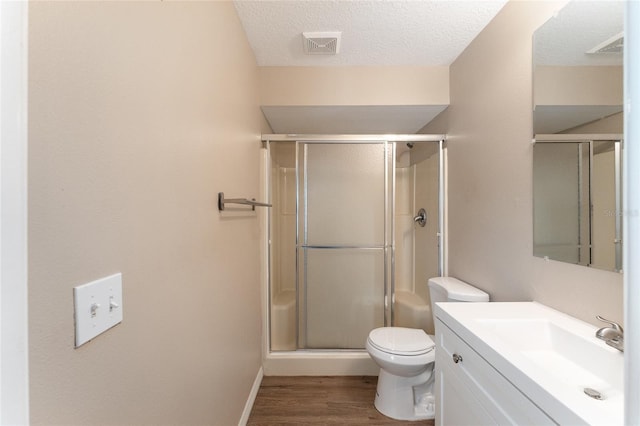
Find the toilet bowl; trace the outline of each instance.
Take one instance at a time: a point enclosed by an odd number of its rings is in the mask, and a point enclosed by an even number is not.
[[[398,327],[385,327],[371,330],[366,343],[367,352],[380,368],[374,406],[379,412],[391,418],[399,420],[414,420],[433,419],[435,415],[435,401],[433,393],[435,354],[435,342],[421,329]],[[434,304],[438,302],[489,302],[489,295],[481,290],[452,277],[436,277],[428,280],[432,312]]]
[[[385,327],[375,329],[370,333],[366,343],[366,348],[371,357],[380,367],[376,395],[374,404],[377,410],[388,417],[401,420],[412,420],[429,419],[434,417],[435,404],[432,395],[428,393],[429,384],[433,382],[433,369],[435,358],[435,345],[431,338],[421,329],[415,329],[399,327]],[[414,387],[424,388],[424,392],[415,393]]]

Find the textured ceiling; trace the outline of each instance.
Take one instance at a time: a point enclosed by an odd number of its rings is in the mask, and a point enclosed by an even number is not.
[[[624,9],[624,1],[571,1],[556,16],[548,21],[534,33],[534,63],[538,65],[578,66],[583,65],[623,65],[623,55],[610,53],[590,54],[585,53],[599,44],[623,31]]]
[[[450,65],[505,4],[507,0],[460,0],[454,1],[432,0],[379,0],[375,1],[355,0],[307,0],[271,1],[235,0],[235,6],[259,65],[264,66],[399,66],[406,65],[429,66]],[[311,56],[303,54],[302,31],[342,31],[340,54],[334,56],[322,55]]]

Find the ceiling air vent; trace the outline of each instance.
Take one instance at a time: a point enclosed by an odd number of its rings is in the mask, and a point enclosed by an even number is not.
[[[334,55],[339,53],[340,45],[341,32],[302,32],[304,52],[309,55]]]
[[[625,33],[621,32],[599,44],[585,53],[589,54],[612,53],[622,53],[624,45],[624,34]]]

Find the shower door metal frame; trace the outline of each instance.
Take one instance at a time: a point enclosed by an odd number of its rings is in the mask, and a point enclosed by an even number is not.
[[[384,326],[392,325],[394,318],[394,302],[387,297],[389,292],[393,298],[395,283],[395,171],[396,166],[395,162],[396,142],[437,142],[439,147],[438,194],[439,212],[437,237],[438,243],[438,270],[440,277],[446,272],[445,240],[445,195],[446,135],[442,134],[425,135],[415,134],[357,135],[313,135],[291,134],[263,134],[262,139],[267,149],[268,166],[267,171],[267,201],[271,202],[272,188],[270,144],[276,142],[296,142],[296,187],[300,180],[298,163],[299,155],[298,149],[301,143],[384,143],[392,148],[392,171],[385,170],[385,187],[389,186],[387,179],[392,178],[392,189],[391,202],[385,199],[385,209],[391,204],[390,234],[389,238],[391,242],[390,247],[385,249],[384,257],[385,265]],[[267,353],[282,353],[283,351],[271,351],[271,261],[272,237],[271,233],[272,215],[269,208],[267,234],[268,252],[267,257],[269,264],[267,268],[267,322],[268,326],[267,341]],[[299,295],[299,259],[298,252],[300,243],[299,228],[300,207],[299,190],[296,190],[296,291]],[[300,332],[299,328],[300,306],[296,302],[296,342],[297,352],[303,351],[316,352],[355,351],[352,349],[301,349],[299,340]],[[384,155],[389,155],[387,147]],[[385,198],[389,195],[385,189]],[[389,162],[385,160],[385,168]],[[388,222],[385,217],[385,227]],[[385,239],[388,231],[385,229]],[[386,211],[385,216],[390,212]]]

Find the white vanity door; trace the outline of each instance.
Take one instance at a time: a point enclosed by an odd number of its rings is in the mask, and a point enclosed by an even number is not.
[[[456,425],[556,425],[550,418],[459,337],[440,320],[436,319],[436,424],[449,426]],[[458,362],[454,362],[454,356],[459,357]]]
[[[436,360],[436,366],[439,362],[443,367],[437,369],[436,384],[437,388],[436,393],[436,425],[474,425],[481,426],[498,424],[482,405],[472,391],[471,388],[464,383],[451,368],[448,363],[441,360]]]

